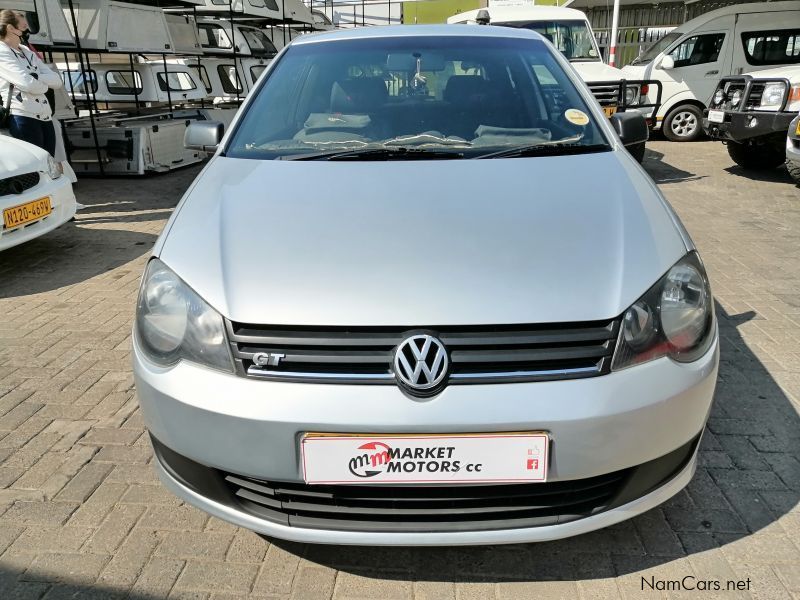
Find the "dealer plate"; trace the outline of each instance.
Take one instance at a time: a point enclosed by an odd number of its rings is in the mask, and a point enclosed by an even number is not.
[[[725,113],[726,112],[717,110],[709,110],[708,115],[708,121],[716,123],[724,123]]]
[[[617,106],[605,106],[603,107],[602,107],[606,117],[610,117],[614,115],[617,111]]]
[[[51,202],[49,197],[45,197],[19,205],[3,210],[3,217],[4,227],[7,229],[15,228],[37,220],[51,214],[52,210]]]
[[[303,437],[301,445],[304,481],[310,484],[358,484],[365,485],[399,483],[467,483],[544,482],[547,476],[549,435],[543,432],[469,434],[457,435],[361,435],[308,433]]]

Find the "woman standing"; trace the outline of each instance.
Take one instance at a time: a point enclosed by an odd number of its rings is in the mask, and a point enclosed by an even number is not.
[[[9,126],[10,135],[41,147],[54,156],[56,144],[55,132],[52,120],[52,111],[45,94],[48,88],[57,88],[63,85],[59,75],[44,64],[36,54],[21,44],[27,39],[28,24],[24,13],[3,9],[0,13],[0,95],[4,104],[11,93],[11,114]]]

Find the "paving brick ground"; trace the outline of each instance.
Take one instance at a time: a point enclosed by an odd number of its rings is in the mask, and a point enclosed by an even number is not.
[[[782,171],[757,179],[733,166],[721,144],[652,142],[645,166],[680,214],[704,255],[718,301],[723,351],[716,401],[702,447],[699,471],[689,487],[666,504],[632,521],[576,538],[546,544],[458,549],[385,549],[308,546],[268,541],[183,505],[158,484],[151,467],[152,454],[136,405],[129,363],[129,335],[137,285],[148,251],[196,169],[146,179],[84,180],[76,187],[81,202],[88,205],[76,221],[41,239],[0,254],[0,599],[113,598],[371,598],[388,599],[507,598],[715,598],[721,593],[642,590],[643,582],[683,579],[749,582],[749,589],[734,596],[767,599],[800,598],[800,194]]]

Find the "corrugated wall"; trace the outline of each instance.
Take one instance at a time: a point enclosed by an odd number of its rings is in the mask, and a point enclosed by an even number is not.
[[[683,2],[666,2],[656,5],[648,4],[625,6],[620,8],[617,66],[628,64],[644,49],[665,35],[673,28],[704,13],[729,5],[751,2],[753,0],[702,0],[688,5]],[[582,8],[589,18],[598,40],[603,56],[607,58],[612,17],[613,0],[609,0],[609,7]]]

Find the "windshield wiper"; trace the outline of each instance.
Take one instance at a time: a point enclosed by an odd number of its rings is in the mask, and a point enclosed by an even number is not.
[[[396,147],[394,148],[376,148],[341,151],[331,151],[303,154],[281,156],[280,160],[373,160],[377,161],[398,159],[407,160],[450,159],[459,159],[465,157],[463,152],[429,150],[414,148]]]
[[[520,146],[486,154],[479,155],[473,158],[480,159],[507,158],[564,155],[570,155],[599,152],[609,150],[610,146],[604,144],[584,145],[573,143],[565,143],[563,144],[537,144],[525,146]]]

